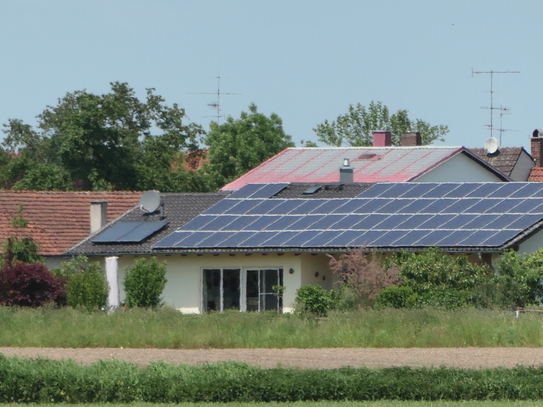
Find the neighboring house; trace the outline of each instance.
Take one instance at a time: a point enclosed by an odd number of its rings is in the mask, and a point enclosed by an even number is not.
[[[501,172],[509,177],[514,181],[528,181],[531,172],[535,166],[534,160],[530,154],[522,147],[502,147],[495,153],[489,155],[485,148],[469,148],[470,151],[488,163],[496,168]]]
[[[280,182],[339,183],[338,167],[342,164],[344,159],[348,159],[354,171],[354,182],[426,182],[441,181],[445,182],[482,181],[489,182],[510,181],[510,178],[465,147],[446,147],[420,146],[416,143],[403,142],[401,147],[391,147],[391,132],[374,132],[374,147],[364,147],[287,148],[239,178],[223,187],[222,190],[237,190],[249,183]]]
[[[119,269],[131,265],[137,255],[156,255],[160,261],[167,260],[167,286],[164,297],[166,303],[184,312],[202,312],[213,310],[238,309],[242,311],[281,309],[286,312],[292,310],[297,289],[304,285],[318,284],[328,289],[332,288],[335,278],[328,266],[329,254],[340,254],[349,248],[363,246],[369,251],[383,253],[405,251],[419,252],[439,245],[445,252],[468,254],[472,260],[493,264],[504,251],[512,248],[522,253],[532,252],[543,246],[543,184],[486,182],[466,183],[399,183],[389,182],[375,184],[359,183],[327,184],[249,184],[221,200],[177,229],[172,227],[151,237],[143,250],[117,242],[104,243],[101,236],[107,234],[110,226],[71,250],[70,254],[113,255],[119,258]],[[286,287],[283,298],[278,298],[272,289],[277,285]],[[175,205],[165,200],[165,208]]]
[[[65,254],[70,256],[87,255],[93,260],[99,260],[106,266],[106,258],[110,260],[109,264],[116,268],[113,286],[120,286],[121,298],[125,298],[122,288],[126,268],[132,266],[136,256],[150,256],[158,254],[169,256],[171,251],[165,250],[158,253],[153,251],[153,245],[206,210],[227,197],[229,193],[163,193],[159,194],[161,206],[158,210],[147,213],[141,209],[139,205],[132,205],[130,210],[98,232],[86,238],[69,249]],[[165,292],[166,299],[174,298],[185,290],[181,287],[190,286],[194,283],[181,273],[173,273],[169,271],[168,276],[168,282]],[[165,259],[170,263],[170,257],[161,257],[161,261]],[[191,312],[189,308],[184,312]]]
[[[111,221],[118,217],[134,206],[141,196],[141,192],[77,192],[0,190],[0,204],[2,208],[0,215],[0,243],[4,244],[8,236],[15,236],[20,238],[31,237],[39,244],[40,249],[39,253],[46,258],[46,263],[49,268],[58,267],[61,261],[69,259],[63,253],[92,232],[104,226],[107,221]],[[21,228],[13,228],[11,220],[19,216],[19,210],[22,206],[22,218],[28,221],[27,227]]]

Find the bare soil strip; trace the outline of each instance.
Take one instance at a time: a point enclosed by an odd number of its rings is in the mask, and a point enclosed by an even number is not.
[[[543,348],[378,348],[331,348],[309,349],[208,349],[186,350],[158,349],[90,348],[77,349],[63,348],[0,348],[0,352],[6,356],[16,356],[28,358],[70,359],[82,364],[89,364],[99,360],[120,360],[144,366],[156,361],[162,361],[172,364],[181,364],[196,365],[229,361],[244,362],[265,368],[282,367],[292,367],[306,369],[326,369],[344,367],[360,367],[379,368],[397,366],[423,367],[438,366],[480,369],[484,368],[526,366],[543,366]]]

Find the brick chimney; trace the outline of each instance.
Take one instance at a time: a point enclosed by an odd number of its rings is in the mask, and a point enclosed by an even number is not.
[[[421,140],[421,136],[419,132],[406,132],[401,136],[401,140],[400,145],[404,147],[408,147],[421,146],[422,144]]]
[[[99,230],[106,225],[107,221],[107,201],[91,201],[90,204],[90,233],[92,234]]]
[[[543,129],[537,129],[533,131],[531,142],[531,154],[535,161],[537,167],[542,167],[543,147]]]
[[[373,134],[373,146],[376,147],[385,147],[392,146],[392,133],[389,131],[374,131]]]

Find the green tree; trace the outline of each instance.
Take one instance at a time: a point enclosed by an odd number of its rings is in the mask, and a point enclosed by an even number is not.
[[[124,287],[126,294],[126,303],[128,307],[150,307],[155,308],[161,305],[161,296],[167,281],[165,277],[167,271],[165,262],[160,265],[156,257],[152,257],[149,262],[145,259],[140,259],[136,260],[134,266],[130,268],[126,271],[126,276],[124,282]]]
[[[373,142],[373,131],[384,130],[392,132],[392,141],[394,145],[399,145],[401,135],[408,131],[420,132],[423,146],[438,140],[443,141],[445,136],[449,131],[447,126],[441,125],[433,126],[419,119],[411,120],[408,116],[408,110],[399,110],[391,115],[387,106],[380,102],[372,102],[366,107],[360,104],[349,105],[348,112],[344,115],[340,115],[333,123],[326,120],[314,129],[319,141],[332,146],[371,146]]]
[[[201,126],[191,123],[186,125],[186,112],[176,104],[168,107],[161,96],[155,94],[153,89],[148,89],[146,100],[141,102],[127,83],[113,82],[111,86],[111,92],[103,95],[97,95],[83,91],[69,93],[58,101],[57,106],[48,106],[38,117],[38,129],[34,129],[20,120],[14,119],[4,126],[5,139],[2,146],[12,154],[22,157],[17,170],[3,174],[4,185],[18,177],[13,184],[19,183],[20,187],[36,189],[72,189],[95,190],[100,189],[139,190],[155,188],[163,190],[184,190],[184,186],[167,181],[174,167],[180,173],[186,168],[174,165],[180,154],[198,150],[201,139],[205,133]],[[184,177],[172,177],[182,181]]]
[[[262,113],[259,113],[255,104],[251,104],[248,112],[242,112],[239,119],[229,116],[223,125],[212,121],[210,131],[206,138],[205,142],[209,147],[209,156],[210,162],[209,171],[217,181],[219,187],[239,177],[260,164],[264,161],[286,148],[294,146],[290,136],[284,132],[281,120],[277,114],[273,113],[268,117]]]

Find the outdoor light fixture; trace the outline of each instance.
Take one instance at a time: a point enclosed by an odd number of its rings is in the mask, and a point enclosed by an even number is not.
[[[289,271],[290,274],[293,274],[294,273],[294,269],[292,268],[290,268]]]

